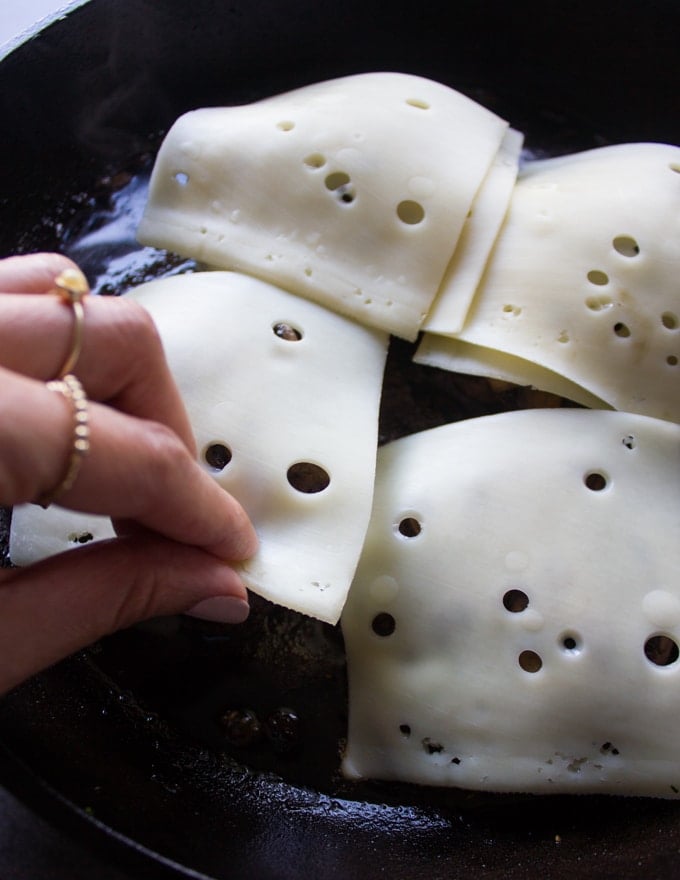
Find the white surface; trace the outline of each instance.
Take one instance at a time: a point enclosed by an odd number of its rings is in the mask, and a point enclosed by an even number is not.
[[[507,212],[518,173],[521,151],[524,139],[523,134],[513,129],[508,129],[490,169],[477,194],[468,214],[454,255],[448,267],[435,301],[421,328],[431,333],[451,334],[461,330],[495,241]]]
[[[379,403],[388,336],[360,326],[321,307],[253,278],[228,272],[200,272],[151,282],[129,293],[150,312],[160,332],[170,367],[182,393],[204,465],[217,482],[241,502],[259,534],[260,546],[254,557],[238,567],[246,586],[271,601],[334,624],[339,617],[360,555],[371,511],[377,441]],[[309,494],[295,490],[285,477],[289,468],[300,461],[323,467],[331,481],[324,490]],[[233,459],[220,471],[206,464],[205,451],[216,442],[230,448]],[[303,337],[297,341],[284,340],[272,328],[282,321],[296,328]]]
[[[514,190],[508,216],[462,331],[454,336],[459,342],[479,347],[479,358],[489,351],[524,360],[528,377],[534,364],[540,366],[530,384],[544,389],[545,370],[558,374],[617,409],[680,422],[680,293],[677,282],[680,271],[680,147],[649,143],[612,146],[526,164]],[[450,368],[460,372],[462,366],[452,356]]]
[[[512,412],[454,423],[398,440],[379,449],[373,512],[364,550],[342,619],[349,673],[349,733],[343,769],[347,775],[495,791],[600,792],[676,797],[680,788],[680,748],[677,736],[680,660],[656,666],[645,655],[646,640],[662,634],[680,644],[680,546],[675,538],[680,528],[680,425],[608,410],[544,409]],[[376,634],[371,623],[379,613],[393,616],[393,633]],[[406,518],[421,524],[405,533],[398,527]],[[526,605],[513,605],[512,594],[521,591]]]
[[[63,0],[2,0],[2,11],[0,15],[0,58],[4,57],[19,45],[39,31],[43,27],[75,8],[82,5],[90,0],[71,0],[67,2]]]
[[[507,122],[449,87],[420,77],[397,73],[366,73],[315,84],[250,105],[196,110],[181,117],[170,131],[158,155],[151,182],[149,202],[139,229],[140,242],[187,255],[206,264],[253,274],[366,324],[413,340],[441,282],[472,203],[507,131]]]

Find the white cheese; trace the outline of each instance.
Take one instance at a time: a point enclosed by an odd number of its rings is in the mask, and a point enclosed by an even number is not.
[[[513,129],[509,129],[469,212],[455,252],[435,300],[422,325],[422,329],[439,334],[452,334],[461,329],[509,205],[518,173],[523,135]]]
[[[680,147],[655,144],[626,144],[528,164],[519,176],[507,217],[465,325],[456,338],[485,350],[496,350],[559,374],[617,409],[680,421],[680,174]]]
[[[239,568],[247,587],[274,602],[332,623],[338,620],[359,557],[371,509],[377,441],[378,413],[388,337],[255,279],[229,272],[207,272],[165,279],[139,287],[130,294],[149,311],[157,324],[172,372],[183,395],[205,469],[241,502],[254,523],[260,539],[259,552]],[[308,492],[297,489],[300,479],[288,471],[303,462],[316,469]]]
[[[496,349],[490,349],[464,342],[459,339],[426,332],[422,336],[413,359],[417,363],[459,373],[474,375],[541,390],[572,401],[584,407],[610,409],[609,405],[580,386],[561,375],[531,362],[505,353]]]
[[[563,409],[515,412],[456,423],[396,441],[379,451],[374,507],[364,552],[342,619],[349,665],[349,736],[343,767],[345,775],[492,791],[595,792],[675,797],[680,789],[680,662],[677,647],[680,641],[680,425],[618,412]]]
[[[25,566],[44,558],[93,542],[115,537],[115,531],[109,517],[81,513],[54,506],[44,509],[37,505],[27,504],[14,507],[12,513],[9,547],[9,557],[16,566]]]
[[[388,337],[254,278],[228,272],[206,272],[173,277],[143,285],[128,294],[150,312],[159,331],[170,367],[184,400],[197,442],[201,464],[216,481],[239,500],[253,521],[261,543],[256,556],[237,567],[247,587],[271,601],[332,623],[338,620],[359,558],[371,510],[377,442],[379,404]],[[68,537],[86,530],[98,537],[93,518],[52,508],[46,511],[29,504],[12,523],[12,557],[15,563],[25,565],[54,552],[78,545]]]
[[[219,268],[236,269],[268,280],[366,324],[413,340],[444,276],[473,200],[495,157],[508,126],[494,114],[454,90],[424,78],[399,73],[368,73],[316,84],[246,106],[198,109],[177,119],[161,147],[152,175],[149,200],[138,234],[143,243],[166,248]]]

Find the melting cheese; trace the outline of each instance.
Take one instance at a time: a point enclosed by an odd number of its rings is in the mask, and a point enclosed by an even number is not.
[[[680,542],[680,425],[619,412],[560,409],[514,412],[456,423],[398,440],[379,451],[374,508],[364,551],[342,619],[349,666],[349,736],[343,767],[345,775],[494,791],[600,792],[674,797],[680,789],[680,747],[677,737],[680,688]]]
[[[392,73],[369,73],[316,84],[250,105],[196,110],[178,118],[161,147],[152,175],[149,200],[138,234],[143,243],[166,248],[219,268],[236,269],[266,279],[361,322],[413,340],[442,280],[475,197],[497,153],[508,126],[494,114],[454,90],[421,77]]]

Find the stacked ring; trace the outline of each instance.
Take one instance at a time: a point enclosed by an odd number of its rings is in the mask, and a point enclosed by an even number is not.
[[[90,291],[85,275],[76,268],[69,268],[55,278],[56,294],[73,309],[75,323],[71,350],[56,379],[45,384],[47,388],[63,395],[72,406],[73,416],[73,430],[71,446],[63,477],[54,489],[40,496],[36,502],[46,508],[60,496],[72,487],[79,473],[83,458],[90,452],[88,399],[81,383],[72,372],[79,358],[82,348],[84,325],[84,311],[82,300]]]
[[[71,447],[64,475],[56,487],[38,498],[37,503],[46,508],[62,494],[68,491],[73,485],[78,475],[83,458],[88,454],[90,446],[89,438],[90,434],[89,426],[88,399],[80,382],[73,374],[67,374],[63,378],[45,383],[48,389],[62,394],[71,404],[73,411],[73,419],[74,423]]]

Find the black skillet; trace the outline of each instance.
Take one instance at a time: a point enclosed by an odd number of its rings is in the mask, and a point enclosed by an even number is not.
[[[250,622],[238,629],[179,618],[155,621],[108,639],[35,678],[0,702],[0,779],[61,827],[68,827],[144,877],[277,878],[397,878],[672,877],[680,845],[680,805],[652,800],[580,797],[544,798],[503,797],[379,784],[350,785],[337,776],[338,752],[344,732],[346,689],[342,642],[337,631],[255,599]],[[140,253],[129,237],[154,152],[164,131],[181,112],[194,107],[247,101],[314,81],[366,70],[405,70],[438,79],[478,99],[525,132],[533,155],[549,155],[620,141],[680,142],[678,113],[680,6],[672,0],[633,4],[606,2],[404,2],[221,2],[215,0],[92,0],[0,62],[0,254],[59,248],[77,257],[103,294],[179,267],[168,255]],[[383,440],[446,421],[533,403],[520,393],[494,397],[483,384],[409,366],[409,346],[392,346],[380,426]],[[2,513],[0,539],[6,561],[7,513]]]

